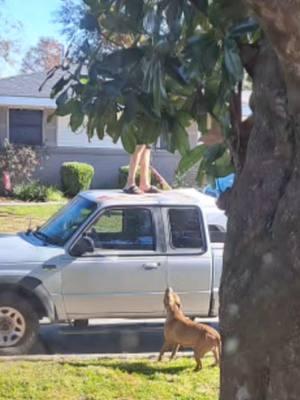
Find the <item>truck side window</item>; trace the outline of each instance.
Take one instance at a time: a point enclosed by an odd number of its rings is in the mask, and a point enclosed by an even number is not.
[[[151,251],[155,251],[155,239],[154,228],[151,211],[147,209],[139,208],[126,208],[122,209],[114,209],[105,211],[89,230],[88,235],[93,239],[96,249],[111,250],[126,250],[137,251],[135,250]]]
[[[180,249],[202,249],[204,246],[199,211],[194,207],[189,208],[185,208],[169,209],[169,218],[171,238],[171,244],[173,248]]]

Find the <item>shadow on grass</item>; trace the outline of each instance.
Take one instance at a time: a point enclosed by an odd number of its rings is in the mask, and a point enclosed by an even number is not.
[[[93,366],[98,366],[112,369],[121,371],[129,374],[133,374],[133,373],[142,375],[147,376],[151,376],[160,373],[172,375],[176,375],[182,371],[190,369],[190,366],[176,366],[168,365],[168,366],[163,363],[158,363],[155,365],[148,365],[142,362],[116,362],[112,364],[103,362],[98,362],[93,363],[80,363],[76,362],[64,363],[62,364],[67,364],[71,366],[83,368]]]

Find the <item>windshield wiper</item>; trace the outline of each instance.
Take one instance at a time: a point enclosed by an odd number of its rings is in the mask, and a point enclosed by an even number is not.
[[[44,241],[45,244],[48,244],[56,246],[61,246],[60,240],[57,237],[53,238],[47,235],[41,231],[39,230],[41,229],[37,229],[31,233],[35,236],[40,239]]]
[[[42,232],[38,229],[32,232],[35,237],[44,241],[44,243],[49,244],[51,244],[51,238],[47,235]]]

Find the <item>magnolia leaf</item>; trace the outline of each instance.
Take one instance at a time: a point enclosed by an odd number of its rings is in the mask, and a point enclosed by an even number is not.
[[[55,113],[59,116],[66,116],[72,113],[72,111],[76,109],[78,103],[77,100],[73,99],[70,99],[70,100],[66,102],[63,104],[58,105],[58,106]]]
[[[178,167],[178,172],[183,175],[187,172],[196,164],[203,158],[203,155],[206,148],[204,145],[199,145],[187,153],[181,160]]]
[[[57,94],[61,92],[64,87],[69,83],[71,79],[70,77],[66,79],[65,77],[61,77],[53,87],[50,95],[51,99],[55,98]]]
[[[203,155],[203,156],[208,163],[212,163],[221,157],[222,157],[226,149],[224,145],[222,144],[218,144],[214,145],[207,147]]]
[[[238,38],[246,34],[256,32],[259,28],[259,26],[256,20],[252,18],[248,18],[242,22],[238,24],[233,26],[229,32],[229,35],[234,38]]]
[[[194,1],[193,2],[193,3],[200,11],[206,15],[208,10],[209,0],[196,0]]]
[[[137,143],[134,130],[132,126],[127,124],[126,123],[123,127],[121,137],[122,143],[124,148],[127,152],[132,154],[135,150]]]
[[[176,148],[182,156],[186,155],[190,148],[189,143],[189,137],[187,132],[184,127],[183,127],[179,121],[175,121],[173,125],[173,132],[175,144]]]
[[[56,99],[56,103],[57,107],[59,107],[63,105],[67,102],[68,98],[68,90],[65,90],[64,92],[59,95]]]
[[[234,39],[226,38],[224,44],[224,61],[226,69],[233,82],[234,83],[241,82],[243,79],[243,65],[240,56],[238,47]]]
[[[96,124],[96,130],[97,136],[100,140],[104,140],[103,139],[105,135],[105,124],[101,118],[101,117],[97,119]]]
[[[70,120],[70,126],[73,132],[76,132],[83,123],[84,119],[84,114],[81,109],[80,103],[78,101],[74,103]]]
[[[186,49],[187,56],[191,56],[193,61],[192,60],[191,66],[194,70],[198,69],[202,73],[211,74],[220,56],[220,49],[218,44],[218,40],[215,38],[213,32],[198,34],[189,39],[187,48]]]

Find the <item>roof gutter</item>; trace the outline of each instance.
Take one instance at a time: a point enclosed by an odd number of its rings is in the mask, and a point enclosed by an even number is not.
[[[56,105],[55,100],[48,98],[25,97],[16,97],[4,96],[0,96],[0,107],[20,108],[33,109],[55,109]]]

